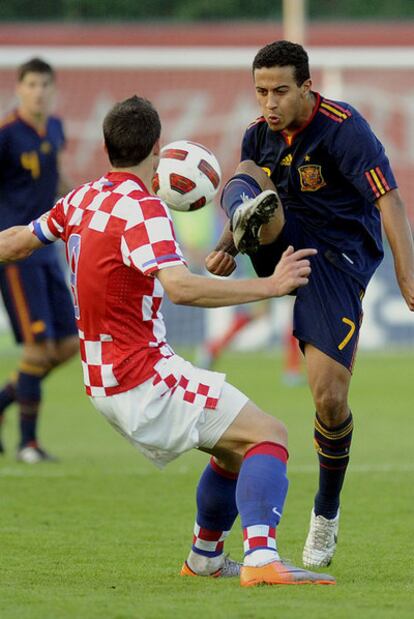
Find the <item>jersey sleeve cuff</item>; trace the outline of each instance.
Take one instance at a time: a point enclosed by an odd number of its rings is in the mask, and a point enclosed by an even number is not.
[[[154,273],[162,269],[177,266],[187,266],[186,262],[180,255],[176,254],[177,255],[160,256],[162,257],[155,258],[143,264],[143,270],[144,274],[149,275]]]
[[[34,220],[29,224],[29,228],[34,235],[38,238],[40,242],[46,245],[55,242],[59,237],[52,234],[45,221]]]

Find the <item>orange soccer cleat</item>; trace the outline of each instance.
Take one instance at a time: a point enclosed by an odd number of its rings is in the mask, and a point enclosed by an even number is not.
[[[332,576],[325,574],[312,572],[304,569],[292,566],[290,564],[277,560],[260,567],[242,566],[240,574],[240,583],[243,587],[262,585],[293,585],[316,584],[336,584],[335,580]]]

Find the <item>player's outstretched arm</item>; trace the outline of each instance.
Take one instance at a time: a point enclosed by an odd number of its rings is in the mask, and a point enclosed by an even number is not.
[[[385,232],[393,254],[395,269],[397,280],[403,296],[410,310],[414,312],[414,246],[412,233],[404,205],[399,195],[399,191],[395,189],[382,196],[376,203],[380,211]]]
[[[271,276],[264,278],[232,280],[225,280],[199,276],[192,273],[184,266],[161,269],[156,275],[172,302],[178,304],[205,307],[217,307],[247,303],[273,297],[283,296],[308,283],[311,270],[309,257],[317,253],[315,249],[304,249],[296,251],[290,246],[284,253],[275,270]]]
[[[30,255],[37,249],[44,246],[41,242],[30,230],[27,226],[15,226],[0,232],[0,262],[12,262],[26,258]]]

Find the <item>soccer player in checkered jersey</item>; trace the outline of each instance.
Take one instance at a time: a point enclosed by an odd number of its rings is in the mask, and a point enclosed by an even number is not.
[[[316,409],[314,439],[319,459],[319,485],[311,515],[310,527],[303,553],[304,566],[328,566],[335,552],[339,520],[339,499],[349,458],[353,426],[348,394],[362,317],[362,299],[369,281],[382,259],[381,220],[393,254],[398,283],[409,310],[414,311],[414,255],[412,234],[390,165],[383,147],[361,115],[347,103],[330,101],[312,90],[307,53],[301,46],[287,41],[276,41],[259,50],[253,62],[253,73],[256,95],[262,115],[245,132],[242,147],[241,163],[223,190],[222,205],[230,219],[215,251],[206,258],[206,266],[213,273],[225,276],[235,267],[233,257],[238,250],[249,255],[259,277],[270,275],[287,246],[318,248],[318,253],[312,261],[312,275],[309,285],[297,290],[294,311],[294,333],[304,353],[309,384]]]
[[[105,143],[112,170],[101,178],[76,189],[57,202],[50,211],[27,226],[14,227],[0,234],[0,261],[17,260],[60,238],[65,241],[79,335],[83,372],[86,391],[94,405],[122,435],[157,465],[162,466],[191,448],[197,448],[213,456],[201,477],[197,490],[197,513],[192,547],[180,574],[184,576],[239,576],[242,585],[277,584],[335,583],[334,578],[284,564],[277,553],[276,528],[281,517],[288,485],[286,474],[287,450],[287,433],[282,423],[258,409],[245,395],[225,381],[225,375],[197,368],[176,355],[168,345],[160,308],[164,291],[174,303],[207,307],[216,307],[280,296],[308,284],[313,250],[288,248],[273,273],[267,278],[229,281],[195,275],[188,270],[175,236],[170,216],[166,205],[148,190],[159,159],[160,120],[156,111],[148,101],[135,96],[113,106],[103,123]],[[245,554],[243,566],[225,557],[222,546],[239,512],[242,521]]]
[[[42,382],[51,370],[73,356],[78,350],[78,340],[72,301],[61,265],[57,247],[49,246],[19,264],[0,266],[0,288],[16,341],[23,346],[17,371],[0,390],[0,426],[7,407],[13,402],[18,403],[20,418],[20,441],[17,453],[18,460],[31,464],[53,459],[38,443],[37,428],[42,396]],[[48,112],[53,98],[55,77],[52,67],[41,59],[33,58],[19,67],[16,92],[18,99],[18,107],[4,118],[0,126],[0,231],[14,225],[27,224],[53,206],[57,195],[62,195],[70,188],[61,171],[61,152],[65,142],[62,121]],[[4,448],[0,442],[0,452]]]

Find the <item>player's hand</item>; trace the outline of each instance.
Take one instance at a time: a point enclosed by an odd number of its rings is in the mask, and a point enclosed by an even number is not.
[[[399,281],[401,292],[405,300],[410,311],[414,311],[414,276],[406,282]]]
[[[274,272],[271,278],[276,285],[277,293],[275,296],[282,296],[293,292],[296,288],[304,286],[308,284],[311,271],[311,267],[309,257],[316,254],[318,250],[309,248],[296,251],[290,245],[285,251],[276,267]]]
[[[205,262],[206,269],[211,273],[218,276],[228,276],[234,271],[236,267],[236,263],[234,257],[228,253],[224,251],[220,250],[221,251],[213,251],[206,257]]]

